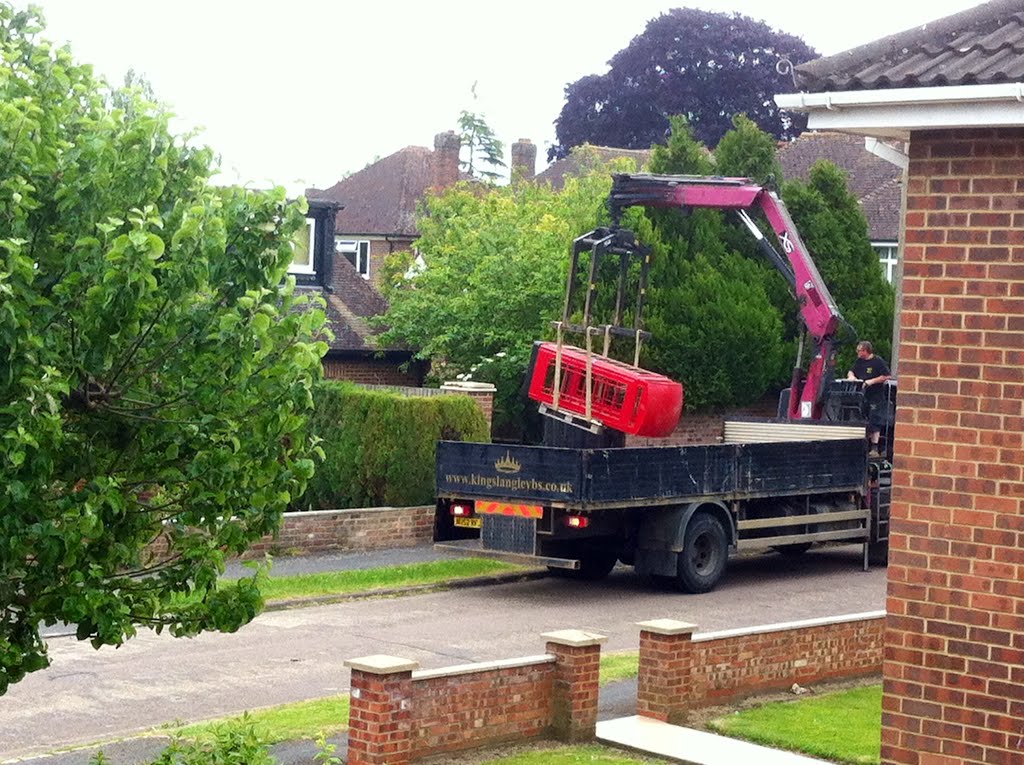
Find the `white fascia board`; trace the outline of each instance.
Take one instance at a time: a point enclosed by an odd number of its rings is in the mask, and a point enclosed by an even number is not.
[[[918,130],[975,127],[1014,127],[1024,125],[1024,83],[1010,84],[817,93],[779,94],[774,99],[781,109],[808,113],[808,129],[841,131],[904,140],[908,139],[911,131]]]

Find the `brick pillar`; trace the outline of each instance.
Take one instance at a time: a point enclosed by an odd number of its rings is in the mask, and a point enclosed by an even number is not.
[[[374,655],[344,661],[344,665],[351,668],[351,691],[349,725],[348,765],[408,765],[412,757],[411,716],[412,671],[419,666],[417,662],[387,655]]]
[[[435,135],[432,174],[432,186],[438,190],[450,187],[459,180],[459,172],[461,141],[459,136],[452,130]]]
[[[641,629],[640,638],[637,707],[638,715],[672,723],[682,722],[693,697],[691,672],[693,665],[692,635],[697,625],[667,619],[637,623]]]
[[[575,630],[564,630],[541,635],[547,639],[546,652],[556,657],[555,676],[553,687],[553,732],[555,737],[564,741],[583,741],[594,739],[597,718],[600,659],[600,646],[608,639],[602,635]]]
[[[528,139],[522,138],[511,145],[511,182],[516,182],[533,180],[536,174],[536,165],[537,147]]]
[[[484,415],[489,429],[491,428],[493,415],[493,399],[497,388],[489,383],[466,381],[450,381],[442,384],[441,389],[444,392],[469,396],[477,403]]]

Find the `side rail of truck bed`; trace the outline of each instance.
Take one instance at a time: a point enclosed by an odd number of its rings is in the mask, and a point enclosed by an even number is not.
[[[670,447],[643,447],[597,450],[444,442],[437,445],[437,496],[450,498],[469,497],[489,498],[587,510],[643,504],[656,505],[709,496],[733,499],[863,490],[866,464],[863,437],[841,439],[771,443],[743,443]]]

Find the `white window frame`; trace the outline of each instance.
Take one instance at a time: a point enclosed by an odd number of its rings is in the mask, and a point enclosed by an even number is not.
[[[335,242],[335,252],[345,257],[348,255],[355,255],[355,262],[354,266],[357,272],[363,278],[369,280],[370,276],[370,260],[371,244],[369,240],[342,239],[338,238]]]
[[[309,240],[308,246],[309,260],[309,264],[298,264],[293,261],[289,267],[289,273],[306,274],[315,274],[315,266],[316,220],[313,218],[306,218]]]
[[[886,241],[876,241],[870,243],[878,256],[885,277],[889,283],[893,283],[895,277],[895,273],[899,260],[899,251],[898,242]]]

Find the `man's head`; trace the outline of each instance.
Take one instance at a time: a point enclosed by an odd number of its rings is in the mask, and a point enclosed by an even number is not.
[[[860,341],[857,345],[856,350],[859,358],[870,358],[873,353],[873,345],[868,341]]]

